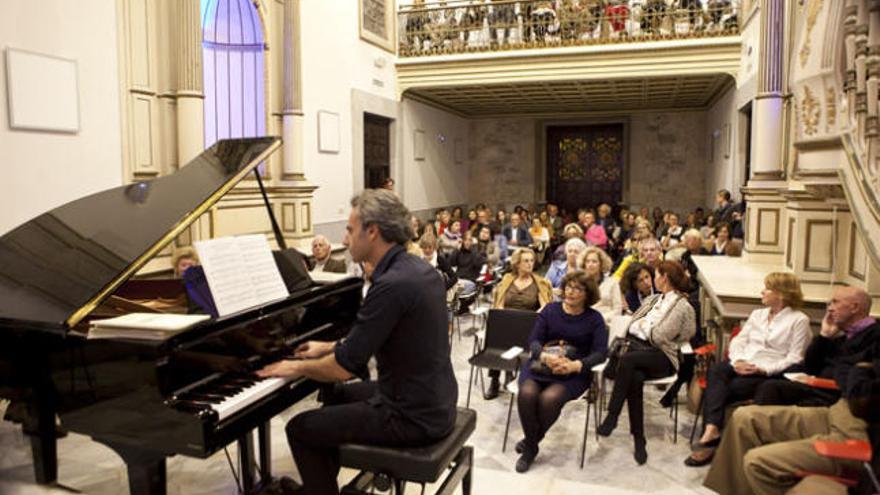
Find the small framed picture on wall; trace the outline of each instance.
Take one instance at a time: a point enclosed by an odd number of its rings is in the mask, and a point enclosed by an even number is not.
[[[395,54],[395,21],[394,2],[390,0],[359,0],[359,31],[361,39]]]

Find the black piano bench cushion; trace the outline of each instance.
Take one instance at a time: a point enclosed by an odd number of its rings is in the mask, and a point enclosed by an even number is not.
[[[340,447],[340,460],[342,466],[363,471],[385,474],[394,479],[423,483],[435,482],[451,463],[475,429],[476,413],[473,409],[458,408],[455,426],[450,435],[435,443],[424,447],[408,448],[383,447],[353,444],[345,444]]]

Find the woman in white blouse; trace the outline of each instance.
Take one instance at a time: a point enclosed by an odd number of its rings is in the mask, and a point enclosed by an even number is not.
[[[600,299],[592,307],[603,315],[607,326],[609,323],[614,315],[621,315],[623,311],[623,300],[619,283],[615,277],[609,275],[612,265],[612,260],[603,250],[594,246],[586,248],[579,258],[577,264],[587,275],[595,280],[600,292]]]
[[[740,332],[729,344],[729,361],[717,363],[710,368],[703,402],[704,432],[700,440],[700,446],[712,448],[720,441],[725,405],[753,398],[756,390],[765,380],[779,376],[802,363],[806,349],[811,339],[809,316],[796,309],[804,302],[799,281],[795,274],[776,272],[767,275],[764,280],[765,288],[762,292],[762,303],[765,307],[753,311]],[[688,466],[700,466],[711,462],[713,451],[706,449],[694,452],[685,462]]]

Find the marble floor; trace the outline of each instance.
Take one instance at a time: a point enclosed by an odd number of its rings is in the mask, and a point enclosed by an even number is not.
[[[470,404],[478,413],[477,427],[469,442],[475,449],[474,494],[533,495],[537,493],[556,494],[604,494],[615,495],[651,493],[664,494],[713,493],[700,486],[707,468],[687,468],[682,461],[690,452],[687,437],[694,417],[681,407],[678,444],[672,442],[672,421],[658,403],[661,392],[648,386],[645,391],[649,461],[643,466],[638,466],[632,458],[632,444],[625,411],[618,428],[610,437],[596,441],[591,429],[587,444],[587,459],[584,469],[579,468],[580,445],[584,426],[585,405],[581,400],[566,405],[559,420],[542,443],[540,454],[528,474],[515,473],[514,466],[517,457],[511,445],[522,436],[515,409],[507,453],[501,453],[501,447],[509,396],[503,394],[493,401],[485,401],[476,388]],[[72,433],[58,443],[59,487],[45,487],[34,484],[29,444],[17,426],[0,421],[0,493],[7,495],[60,494],[74,491],[90,494],[127,494],[127,477],[123,462],[110,450],[84,436]],[[177,456],[167,461],[169,495],[234,494],[238,491],[224,453],[220,452],[205,460]],[[283,425],[299,411],[317,406],[316,401],[311,399],[301,402],[272,420],[273,442],[273,474],[299,477],[283,436]],[[460,388],[460,405],[464,406],[469,369],[467,363],[472,347],[472,339],[454,340],[452,355]],[[418,486],[410,486],[406,493],[419,493]],[[340,476],[349,480],[355,473],[346,471]],[[230,445],[229,454],[236,459],[235,445]]]

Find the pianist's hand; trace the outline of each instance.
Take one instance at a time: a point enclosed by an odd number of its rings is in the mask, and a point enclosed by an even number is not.
[[[262,378],[273,377],[296,378],[302,375],[299,369],[299,361],[293,360],[281,360],[266,366],[256,372],[256,375]]]
[[[295,350],[294,355],[295,358],[306,359],[317,359],[333,352],[335,346],[335,342],[309,341],[302,344]]]

